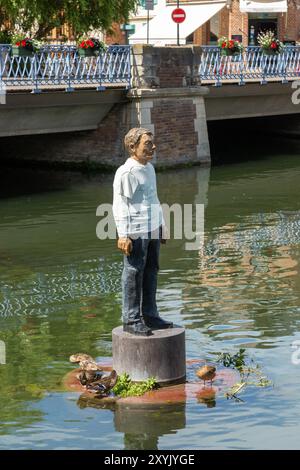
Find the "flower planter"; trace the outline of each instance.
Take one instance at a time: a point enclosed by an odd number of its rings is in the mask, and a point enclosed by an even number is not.
[[[90,48],[79,48],[78,51],[80,57],[90,57],[97,56],[99,52],[100,51]]]
[[[226,56],[235,56],[240,55],[240,51],[236,51],[228,49],[221,49],[221,55]]]
[[[15,57],[32,57],[34,53],[34,52],[24,47],[20,46],[12,46],[12,56]]]
[[[275,56],[279,54],[279,53],[280,52],[269,49],[262,49],[262,53],[265,55],[271,56]]]

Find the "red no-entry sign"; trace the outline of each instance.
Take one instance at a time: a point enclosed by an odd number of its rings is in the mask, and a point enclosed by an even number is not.
[[[180,8],[177,8],[173,10],[172,14],[172,18],[174,22],[179,24],[180,23],[184,22],[186,18],[186,14],[184,10]]]

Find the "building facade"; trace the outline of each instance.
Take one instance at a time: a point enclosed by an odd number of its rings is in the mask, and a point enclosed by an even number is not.
[[[293,44],[300,43],[300,0],[180,0],[180,7],[186,11],[186,19],[180,26],[180,44],[212,45],[216,44],[219,37],[223,36],[240,40],[245,45],[257,45],[257,36],[260,31],[272,30],[281,41]],[[123,43],[129,42],[131,44],[148,42],[155,45],[172,45],[177,44],[177,27],[171,18],[171,12],[177,5],[176,0],[154,0],[154,9],[149,11],[149,24],[147,28],[147,17],[148,13],[145,9],[145,0],[141,0],[141,5],[136,14],[131,17],[127,26],[128,32],[124,37]]]

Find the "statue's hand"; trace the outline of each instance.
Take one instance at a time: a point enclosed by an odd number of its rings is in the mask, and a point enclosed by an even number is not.
[[[118,241],[117,245],[120,250],[127,256],[129,256],[132,250],[132,240],[129,238],[119,238]]]

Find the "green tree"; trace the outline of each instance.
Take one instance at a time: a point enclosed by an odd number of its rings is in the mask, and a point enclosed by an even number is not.
[[[31,35],[31,37],[38,39],[42,39],[46,37],[54,27],[59,27],[67,23],[71,27],[77,37],[92,30],[99,30],[106,31],[110,29],[113,22],[126,22],[130,13],[135,11],[139,2],[138,0],[0,0],[0,22],[2,34],[9,34],[20,31]]]

